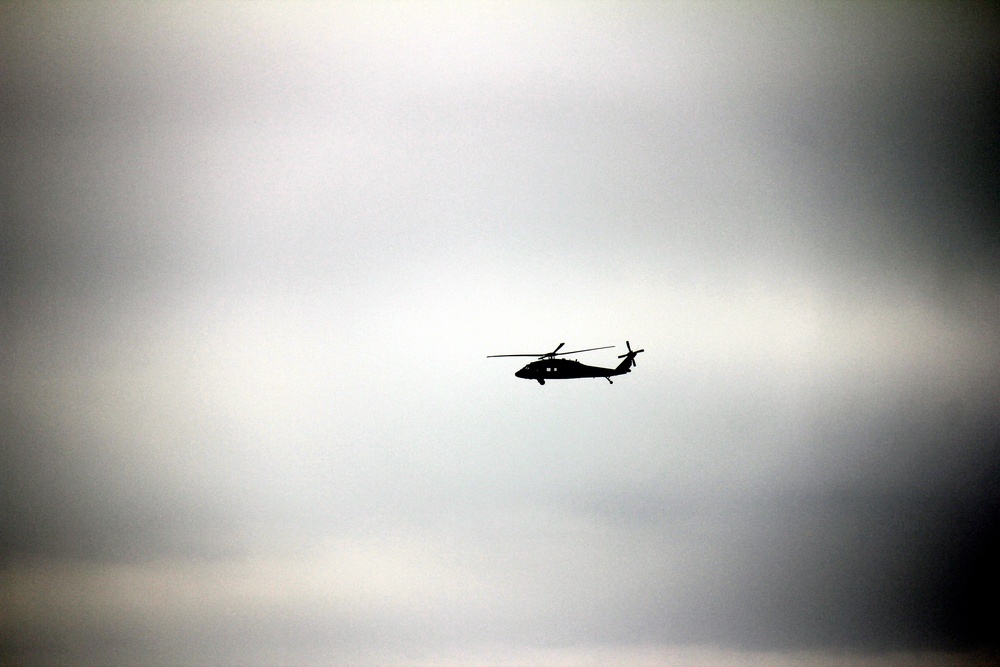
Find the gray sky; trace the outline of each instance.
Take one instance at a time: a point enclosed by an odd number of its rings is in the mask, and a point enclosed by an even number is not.
[[[0,656],[15,663],[268,664],[796,664],[875,660],[879,664],[949,664],[997,646],[984,601],[995,607],[1000,427],[1000,297],[997,158],[998,16],[977,5],[934,4],[366,3],[9,3],[0,10],[0,337]],[[485,359],[490,354],[616,344],[580,359],[613,366],[627,339],[646,350],[633,373],[618,379],[533,383],[512,376],[524,359]]]

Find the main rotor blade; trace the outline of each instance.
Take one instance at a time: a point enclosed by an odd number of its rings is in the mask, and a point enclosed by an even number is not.
[[[540,358],[547,355],[547,353],[542,355],[536,354],[511,354],[491,355],[487,355],[487,358],[504,357],[531,357]]]
[[[589,351],[611,348],[615,346],[606,346],[570,351],[560,352],[559,350],[566,344],[561,342],[553,351],[541,354],[528,354],[530,353],[515,354],[487,355],[487,358],[502,357],[533,357],[540,359],[552,358],[558,356],[573,354]]]
[[[560,356],[563,355],[573,354],[583,352],[611,348],[615,346],[601,346],[603,347],[598,347],[578,350],[559,353]]]
[[[519,356],[528,357],[535,357],[538,359],[542,359],[551,358],[560,354],[558,351],[566,344],[563,342],[558,345],[553,351],[540,354],[518,354],[496,355],[488,355],[487,358],[496,357],[515,357]],[[569,354],[567,353],[560,353],[563,354]]]

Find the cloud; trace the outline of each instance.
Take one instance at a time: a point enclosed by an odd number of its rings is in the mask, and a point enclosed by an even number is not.
[[[961,10],[750,6],[724,12],[696,5],[572,8],[430,5],[25,6],[12,9],[4,30],[3,191],[0,388],[4,654],[37,661],[290,662],[601,661],[614,654],[629,663],[830,660],[835,651],[857,651],[887,662],[948,660],[991,642],[982,620],[962,612],[987,591],[995,497],[998,340],[992,108],[990,23]],[[624,343],[646,348],[635,372],[614,382],[525,383],[511,376],[518,363],[485,355]],[[618,350],[600,350],[588,359],[611,366]]]

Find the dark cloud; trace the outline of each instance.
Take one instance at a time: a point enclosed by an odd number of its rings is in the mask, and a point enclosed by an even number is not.
[[[134,454],[121,455],[90,443],[84,434],[64,440],[7,408],[1,457],[3,494],[0,551],[5,564],[30,562],[35,559],[98,562],[132,562],[158,556],[206,558],[228,555],[214,536],[238,519],[224,512],[219,503],[197,502],[181,489],[152,484],[135,472]]]
[[[954,16],[942,17],[906,35],[910,42],[898,49],[913,59],[898,67],[885,67],[871,51],[868,69],[860,69],[816,89],[768,118],[783,121],[773,132],[797,158],[818,167],[817,177],[822,181],[821,199],[847,209],[843,227],[829,225],[816,231],[830,240],[828,250],[836,257],[836,244],[850,244],[850,253],[862,251],[853,245],[852,239],[876,244],[887,274],[917,266],[930,273],[950,297],[964,289],[960,277],[973,273],[994,281],[993,261],[1000,247],[1000,230],[996,218],[1000,180],[996,159],[1000,146],[997,130],[997,74],[991,64],[997,60],[997,18],[989,12],[976,22],[956,27]]]
[[[739,573],[734,579],[731,561],[707,562],[700,573],[706,593],[712,580],[727,582],[723,590],[688,603],[678,624],[671,591],[654,592],[653,601],[626,607],[591,631],[609,641],[700,642],[765,650],[815,650],[841,645],[872,653],[917,648],[930,651],[972,651],[998,648],[990,623],[989,601],[997,594],[997,581],[988,564],[995,560],[1000,503],[1000,469],[996,457],[1000,428],[994,413],[978,413],[967,419],[955,419],[952,409],[871,431],[852,431],[869,463],[849,479],[831,477],[805,488],[776,485],[742,492],[726,486],[712,486],[695,492],[658,484],[566,495],[555,501],[563,507],[605,523],[668,535],[683,535],[708,526],[709,552],[739,552]],[[844,447],[837,437],[826,436],[816,444],[824,449]]]

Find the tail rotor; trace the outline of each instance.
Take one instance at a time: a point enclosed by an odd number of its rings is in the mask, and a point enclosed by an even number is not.
[[[628,340],[626,344],[628,351],[626,354],[617,356],[619,359],[628,358],[631,362],[630,368],[636,366],[635,356],[644,351],[644,349],[641,349],[633,351]]]

